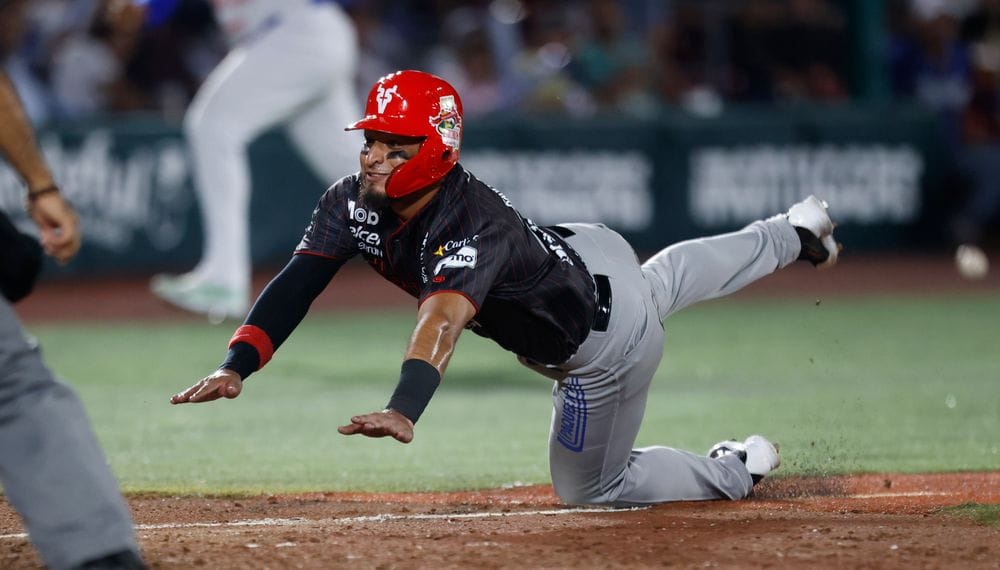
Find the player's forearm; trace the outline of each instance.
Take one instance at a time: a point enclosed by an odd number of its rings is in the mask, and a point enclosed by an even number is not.
[[[0,130],[0,149],[12,166],[21,176],[27,185],[30,192],[46,189],[53,186],[53,178],[36,144],[32,128],[21,103],[6,74],[0,73],[0,122],[3,126]]]
[[[437,314],[418,315],[418,322],[404,356],[404,360],[417,359],[424,361],[430,364],[443,376],[456,346],[458,338],[464,326],[450,321],[441,315]]]
[[[398,384],[386,407],[400,413],[414,423],[419,419],[440,383],[462,330],[475,313],[475,307],[462,295],[446,292],[425,299],[418,312],[418,321],[405,354]]]
[[[319,295],[343,264],[344,260],[336,260],[308,255],[295,255],[288,264],[267,286],[258,298],[243,325],[239,327],[231,340],[226,359],[220,367],[235,371],[244,379],[267,363],[273,354],[291,334],[307,313],[313,301]]]
[[[429,363],[437,369],[440,374],[444,374],[460,335],[466,325],[475,316],[476,308],[465,296],[451,292],[442,292],[429,297],[422,302],[418,311],[417,323],[407,348],[404,359],[418,359]]]
[[[439,312],[422,310],[418,315],[418,322],[406,352],[400,372],[400,379],[386,407],[400,413],[415,424],[429,403],[440,383],[455,346],[462,327]]]

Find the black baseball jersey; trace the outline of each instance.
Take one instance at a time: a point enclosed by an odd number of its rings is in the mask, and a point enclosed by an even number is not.
[[[515,353],[544,364],[559,364],[571,357],[588,335],[596,314],[595,282],[575,252],[553,230],[538,226],[518,213],[505,197],[457,165],[444,179],[440,190],[426,206],[411,218],[403,222],[388,206],[379,209],[363,203],[358,175],[346,176],[323,194],[296,253],[318,255],[335,259],[347,259],[359,254],[379,273],[420,301],[445,291],[464,295],[478,310],[468,328]]]

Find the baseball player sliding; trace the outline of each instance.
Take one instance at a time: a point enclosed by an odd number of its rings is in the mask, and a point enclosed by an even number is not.
[[[195,175],[194,186],[200,207],[204,239],[203,257],[192,271],[181,276],[156,275],[150,287],[155,295],[181,308],[217,319],[245,316],[250,291],[251,263],[248,226],[251,180],[246,148],[256,137],[274,126],[284,123],[293,142],[324,182],[329,184],[354,167],[354,142],[346,132],[329,128],[329,124],[343,124],[357,116],[358,99],[354,85],[358,55],[356,32],[347,14],[332,0],[212,0],[217,20],[234,47],[206,79],[184,117],[184,132],[191,148]],[[132,0],[145,14],[146,25],[156,25],[167,18],[179,0]]]
[[[364,130],[359,173],[340,179],[321,198],[303,238],[285,269],[268,285],[230,341],[228,355],[218,370],[170,399],[175,404],[238,397],[247,376],[264,366],[308,311],[310,304],[348,259],[360,254],[376,271],[418,299],[417,323],[405,353],[398,384],[384,410],[354,416],[338,430],[344,435],[390,436],[405,444],[414,438],[414,427],[442,379],[460,333],[467,328],[513,352],[522,364],[552,379],[554,412],[549,437],[551,478],[556,492],[566,503],[636,505],[673,501],[747,497],[755,482],[779,466],[778,448],[762,436],[718,444],[707,456],[662,446],[633,449],[652,377],[661,359],[664,343],[663,319],[694,302],[726,295],[800,258],[822,267],[836,263],[838,253],[825,203],[811,196],[782,214],[754,223],[737,232],[679,243],[663,250],[641,265],[627,241],[601,224],[564,224],[542,228],[518,213],[504,196],[458,164],[463,123],[462,106],[458,93],[442,79],[419,71],[402,71],[380,78],[368,96],[365,117],[346,128]]]

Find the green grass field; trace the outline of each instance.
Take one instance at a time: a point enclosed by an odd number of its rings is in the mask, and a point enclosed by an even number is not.
[[[443,490],[548,482],[546,442],[550,410],[550,382],[520,367],[509,353],[471,334],[463,335],[446,379],[417,428],[415,442],[405,446],[388,439],[346,438],[335,431],[350,415],[381,408],[395,385],[401,355],[415,318],[408,313],[311,314],[263,371],[250,378],[240,399],[198,405],[170,406],[168,397],[214,370],[235,325],[167,324],[108,325],[71,324],[30,327],[41,342],[49,365],[79,390],[110,461],[126,491],[198,493],[240,493],[351,490]],[[693,307],[668,320],[666,355],[652,387],[639,445],[664,444],[702,452],[719,439],[759,432],[781,442],[784,463],[778,474],[825,474],[854,472],[991,470],[1000,468],[1000,297],[925,297],[770,301],[724,300]]]

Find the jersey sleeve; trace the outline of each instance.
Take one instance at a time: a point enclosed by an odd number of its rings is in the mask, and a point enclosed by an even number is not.
[[[421,250],[423,288],[419,297],[421,303],[432,295],[447,291],[461,294],[470,300],[478,310],[504,270],[510,251],[510,232],[503,229],[501,224],[493,220],[485,220],[471,231],[455,227],[449,228],[435,236],[430,236]]]
[[[349,227],[348,204],[351,199],[351,177],[347,177],[337,182],[323,194],[312,214],[311,220],[302,239],[295,250],[294,254],[307,254],[336,259],[349,259],[359,253],[357,242],[352,235]]]

